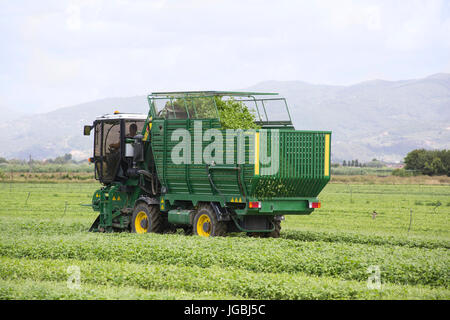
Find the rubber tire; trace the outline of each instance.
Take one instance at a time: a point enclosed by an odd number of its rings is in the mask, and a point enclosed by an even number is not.
[[[142,211],[146,213],[148,222],[150,223],[146,233],[154,232],[152,233],[163,233],[165,228],[165,223],[164,219],[159,210],[159,206],[155,205],[150,206],[145,203],[138,203],[133,211],[131,222],[131,232],[136,234],[135,221],[138,213]]]
[[[193,234],[198,235],[196,226],[197,226],[198,219],[204,214],[208,215],[209,218],[211,222],[211,225],[212,229],[210,235],[211,237],[218,236],[225,236],[227,232],[227,226],[226,222],[222,221],[219,222],[216,215],[211,206],[212,205],[206,204],[199,204],[198,209],[193,221]]]
[[[266,237],[277,238],[281,237],[280,236],[281,228],[281,221],[279,220],[273,220],[272,223],[274,224],[275,228],[272,232],[266,233],[265,234]]]

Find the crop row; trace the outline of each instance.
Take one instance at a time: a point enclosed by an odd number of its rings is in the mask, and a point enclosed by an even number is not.
[[[17,238],[28,235],[69,235],[81,232],[83,233],[87,233],[91,223],[92,222],[86,223],[86,218],[68,216],[58,219],[36,219],[32,217],[19,218],[5,217],[0,217],[0,232],[4,234],[8,233]]]
[[[43,258],[60,259],[97,260],[142,263],[158,263],[166,265],[195,266],[206,268],[214,266],[231,269],[239,269],[256,272],[285,273],[304,273],[309,275],[326,276],[349,280],[365,281],[368,276],[367,271],[370,266],[378,266],[381,271],[382,281],[400,284],[439,286],[449,286],[450,259],[448,250],[442,248],[432,249],[389,246],[370,246],[361,244],[333,243],[320,241],[306,242],[283,239],[223,238],[214,238],[188,237],[181,235],[163,235],[149,234],[145,235],[125,234],[81,234],[58,236],[24,236],[19,239],[10,238],[7,234],[0,235],[0,255],[11,257],[37,259]]]
[[[0,280],[0,300],[78,300],[115,300],[119,299],[136,300],[176,300],[180,299],[187,300],[197,300],[195,299],[208,300],[216,299],[225,300],[233,300],[242,299],[242,297],[222,294],[218,294],[214,292],[188,292],[174,289],[150,290],[129,286],[119,286],[101,285],[83,282],[80,288],[74,289],[69,288],[66,281],[35,281],[31,279],[23,279],[17,278],[14,280]]]
[[[366,235],[341,232],[326,232],[303,230],[288,230],[282,231],[282,238],[290,240],[311,242],[312,241],[320,241],[338,243],[351,243],[372,245],[393,246],[400,246],[414,248],[430,248],[428,249],[439,248],[450,249],[450,242],[445,240],[419,239],[416,238],[410,239],[403,237],[394,236]],[[14,217],[0,217],[0,232],[14,234],[15,236],[32,234],[37,235],[67,235],[80,232],[84,233],[87,232],[91,221],[87,221],[86,217],[67,216],[59,219],[42,219],[38,220],[28,217],[19,219]]]
[[[371,245],[387,245],[402,246],[414,248],[441,248],[450,249],[450,241],[442,240],[420,239],[408,239],[404,237],[372,235],[365,235],[348,233],[338,232],[301,231],[300,231],[298,230],[283,230],[282,238],[301,241],[317,241],[334,242],[355,243]]]
[[[68,259],[54,260],[45,259],[33,260],[1,257],[0,274],[2,279],[17,279],[61,283],[67,280],[70,274],[68,270],[68,266],[76,266],[80,268],[80,284],[81,288],[86,285],[128,287],[134,287],[154,291],[178,291],[221,296],[225,298],[240,297],[252,299],[406,299],[410,298],[437,299],[445,299],[449,297],[450,290],[441,288],[418,287],[388,284],[382,284],[380,290],[367,288],[367,282],[345,281],[327,277],[308,276],[300,273],[294,274],[279,273],[281,274],[253,272],[238,269],[228,270],[215,267],[202,268],[194,266],[183,266],[143,264],[123,262],[85,261]]]

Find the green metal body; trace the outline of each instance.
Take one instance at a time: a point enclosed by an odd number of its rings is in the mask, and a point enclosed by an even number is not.
[[[310,214],[314,210],[309,204],[318,201],[317,197],[330,179],[331,131],[298,131],[294,129],[291,122],[261,121],[263,129],[239,133],[223,140],[223,149],[229,148],[231,139],[233,143],[234,162],[226,161],[222,164],[199,162],[176,164],[171,160],[171,153],[179,141],[171,138],[177,129],[185,130],[194,136],[196,128],[201,127],[202,136],[208,129],[216,129],[226,137],[228,132],[222,129],[219,117],[204,119],[189,116],[189,112],[197,114],[196,108],[186,109],[188,117],[183,119],[160,117],[155,106],[155,101],[163,96],[169,96],[173,105],[172,99],[183,99],[187,107],[196,96],[211,97],[224,95],[251,97],[256,93],[203,92],[196,94],[190,93],[163,93],[153,94],[148,97],[150,109],[142,132],[143,138],[144,161],[137,163],[137,169],[149,171],[156,175],[160,185],[157,194],[149,195],[149,188],[142,175],[131,177],[126,180],[109,183],[94,193],[92,203],[93,209],[100,212],[97,223],[91,231],[110,231],[128,229],[132,212],[137,202],[146,197],[159,204],[160,211],[167,214],[169,222],[175,225],[188,225],[192,223],[193,214],[199,202],[211,202],[233,213],[232,220],[240,231],[246,230],[238,224],[246,216],[273,216]],[[262,134],[265,129],[277,129],[276,144],[279,148],[272,150],[273,145],[263,145],[272,156],[277,152],[279,157],[279,169],[271,172],[265,164],[260,161],[261,154]],[[204,150],[212,142],[192,139],[190,143],[191,160],[195,158],[195,151],[199,149]],[[238,163],[237,147],[240,134],[244,134],[245,158],[244,163]],[[260,201],[260,208],[250,208],[249,202]],[[269,130],[267,134],[268,142],[273,133]],[[265,109],[257,113],[265,114]]]
[[[142,190],[134,185],[134,192],[121,192],[120,190],[122,185],[117,183],[113,183],[95,191],[92,201],[92,206],[95,211],[99,211],[99,217],[97,218],[95,230],[93,229],[90,231],[105,231],[110,232],[116,230],[123,230],[128,229],[130,221],[129,214],[134,207],[137,200],[142,193]],[[132,186],[137,181],[130,180]]]
[[[188,225],[192,223],[192,220],[193,210],[186,210],[176,209],[174,210],[170,210],[168,213],[168,222],[173,224],[176,225]]]
[[[279,130],[279,139],[280,167],[278,172],[270,175],[261,175],[255,174],[255,163],[219,165],[207,168],[207,164],[181,164],[177,165],[170,162],[171,153],[177,142],[171,141],[170,137],[177,128],[184,128],[194,134],[194,122],[202,122],[203,131],[212,128],[220,129],[220,122],[215,119],[201,120],[155,119],[152,126],[151,137],[157,173],[162,185],[166,187],[166,192],[163,196],[165,203],[160,210],[169,210],[176,201],[190,201],[196,206],[198,202],[205,201],[219,202],[222,206],[234,207],[237,215],[256,214],[278,215],[285,214],[310,214],[313,210],[308,207],[309,202],[317,201],[317,196],[329,181],[329,158],[325,160],[325,136],[332,133],[326,132]],[[262,201],[262,208],[258,210],[248,209],[247,205],[249,201]],[[209,142],[203,142],[202,149],[206,148]],[[326,161],[328,164],[328,174],[325,174]],[[208,173],[210,173],[213,185],[209,182]],[[191,148],[193,154],[195,148],[193,140]],[[225,130],[220,131],[226,136]]]

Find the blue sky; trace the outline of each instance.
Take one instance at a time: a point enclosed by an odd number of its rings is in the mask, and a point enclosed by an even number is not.
[[[41,112],[101,98],[140,95],[155,91],[212,89],[221,90],[244,88],[265,80],[299,80],[313,83],[345,85],[372,79],[398,80],[423,77],[437,72],[450,72],[450,1],[443,0],[361,1],[337,0],[311,1],[193,1],[129,1],[125,0],[47,1],[18,1],[0,0],[0,106],[23,112]]]

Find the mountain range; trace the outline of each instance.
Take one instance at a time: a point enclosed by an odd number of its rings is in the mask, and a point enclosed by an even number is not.
[[[346,86],[312,84],[300,81],[266,81],[241,90],[249,91],[278,92],[287,99],[293,122],[297,130],[332,130],[332,161],[337,162],[356,159],[360,161],[368,161],[374,158],[392,162],[401,161],[408,152],[416,148],[437,149],[450,149],[450,74],[441,73],[418,79],[395,81],[373,80]],[[146,95],[131,97],[109,98],[61,108],[51,112],[28,115],[21,115],[0,106],[0,112],[4,115],[0,124],[0,157],[26,159],[31,155],[34,159],[52,158],[70,152],[75,159],[88,158],[92,152],[92,137],[85,137],[82,133],[83,125],[92,123],[96,116],[116,111],[148,113],[148,106]]]

